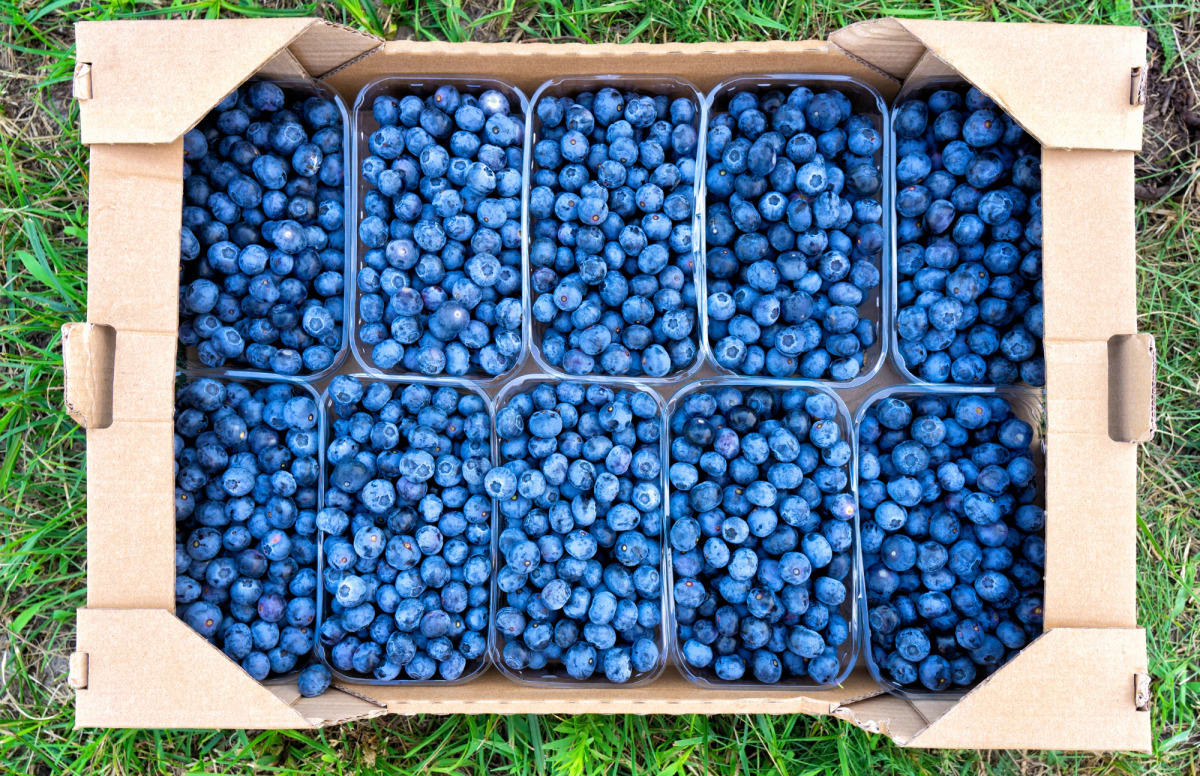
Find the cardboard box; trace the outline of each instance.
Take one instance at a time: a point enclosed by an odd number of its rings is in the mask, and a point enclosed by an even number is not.
[[[78,727],[312,727],[392,713],[800,713],[833,715],[909,747],[1150,749],[1146,640],[1135,613],[1135,496],[1137,444],[1153,429],[1153,342],[1136,331],[1133,196],[1134,152],[1140,149],[1145,33],[1131,28],[876,20],[841,29],[827,41],[644,45],[459,44],[388,42],[313,19],[82,23],[77,28],[75,91],[91,155],[88,320],[64,330],[67,408],[87,430],[88,558],[87,607],[78,612],[78,641],[71,661]],[[634,688],[578,691],[517,686],[493,670],[475,682],[449,687],[339,685],[321,698],[302,699],[292,684],[259,684],[173,615],[172,396],[175,369],[182,135],[228,92],[252,75],[317,79],[352,103],[360,86],[384,74],[450,74],[504,78],[531,94],[543,80],[566,73],[679,75],[706,90],[732,75],[756,73],[841,73],[869,83],[890,101],[921,78],[958,73],[988,94],[1043,143],[1045,336],[1048,418],[1046,632],[1003,668],[957,702],[911,702],[883,693],[861,664],[837,689],[804,694],[775,690],[710,690],[687,683],[673,668],[651,684]],[[844,397],[852,407],[869,391]]]

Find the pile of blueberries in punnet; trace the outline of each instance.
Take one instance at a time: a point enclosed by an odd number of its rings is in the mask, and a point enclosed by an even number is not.
[[[449,387],[369,382],[340,374],[331,381],[328,392],[333,408],[326,458],[328,478],[323,506],[314,519],[322,534],[324,611],[319,638],[332,666],[346,675],[383,680],[455,680],[472,673],[486,653],[491,575],[491,498],[485,493],[485,478],[492,466],[491,421],[485,400],[478,394]]]
[[[850,487],[851,442],[839,426],[837,402],[827,394],[799,388],[784,390],[727,386],[689,394],[671,417],[670,511],[674,601],[682,659],[689,670],[716,680],[826,684],[836,681],[842,668],[838,648],[850,638],[850,625],[841,612],[853,590],[850,581],[856,503]]]
[[[500,594],[495,624],[502,663],[512,672],[577,680],[600,677],[619,684],[657,672],[663,659],[661,548],[664,515],[661,454],[663,419],[657,400],[647,392],[574,382],[543,382],[512,396],[495,415],[502,463],[485,476],[485,489],[497,502],[503,529],[499,535],[500,565],[496,579]]]
[[[545,330],[537,341],[547,363],[571,375],[604,374],[662,377],[689,369],[698,357],[698,317],[693,222],[699,109],[694,99],[621,91],[608,87],[567,97],[542,96],[535,104],[537,127],[529,205],[532,232],[530,246],[532,315]]]
[[[363,249],[358,275],[358,335],[372,363],[381,370],[437,375],[497,376],[514,368],[522,350],[521,205],[524,127],[521,105],[513,105],[501,91],[487,90],[475,96],[445,84],[428,96],[376,96],[370,110],[379,127],[370,134],[360,172],[369,188],[362,200],[363,217],[356,230]]]
[[[238,366],[287,375],[321,372],[332,365],[341,350],[345,270],[343,123],[340,108],[327,97],[287,94],[275,84],[259,80],[232,92],[184,140],[184,205],[182,211],[179,340],[186,347],[195,347],[194,358],[205,367]]]
[[[738,374],[851,380],[863,372],[865,352],[875,344],[879,335],[877,322],[859,315],[858,309],[880,284],[880,264],[885,234],[882,225],[880,152],[883,140],[875,117],[855,112],[845,93],[833,90],[818,92],[802,86],[790,90],[738,91],[729,98],[726,110],[713,115],[707,133],[706,261],[708,338],[717,364]]]
[[[1014,414],[1008,400],[997,396],[942,397],[913,399],[887,398],[870,407],[859,427],[861,534],[872,654],[882,673],[903,687],[939,691],[966,687],[997,669],[1043,629],[1044,510],[1037,503],[1036,466],[1029,452],[1034,430]]]
[[[176,600],[182,619],[257,679],[286,675],[300,668],[299,690],[306,697],[323,693],[331,680],[328,669],[312,661],[318,580],[316,571],[319,425],[317,405],[305,390],[285,383],[252,390],[236,383],[203,378],[186,383],[177,391],[175,424]]]
[[[898,300],[896,325],[899,355],[914,376],[935,383],[1044,385],[1042,279],[1042,238],[1040,146],[981,92],[973,88],[939,91],[901,104],[895,115]]]
[[[547,87],[527,109],[508,87],[461,87],[445,80],[426,89],[376,83],[361,95],[358,213],[344,212],[344,118],[336,100],[258,80],[236,89],[184,138],[179,339],[193,364],[290,376],[245,382],[193,375],[178,382],[175,419],[176,597],[180,617],[256,679],[294,677],[303,696],[321,695],[335,679],[389,683],[467,681],[492,663],[516,681],[628,685],[655,678],[671,657],[690,680],[711,686],[830,686],[846,675],[861,627],[872,669],[887,683],[918,693],[966,689],[996,670],[1042,631],[1045,547],[1033,429],[1016,403],[996,392],[882,393],[853,426],[838,395],[806,381],[863,382],[876,367],[883,339],[921,383],[1044,385],[1039,145],[976,88],[937,89],[894,109],[897,309],[880,320],[884,260],[890,262],[883,117],[864,87],[825,89],[766,83],[718,87],[707,112],[691,88]],[[389,379],[336,374],[319,400],[304,385],[337,371],[347,333],[369,370],[411,375]],[[681,382],[707,356],[729,376],[681,388],[668,410],[640,380]],[[523,376],[484,396],[464,380],[496,384],[521,369],[527,350],[554,375]],[[347,277],[345,235],[360,249],[352,281]]]

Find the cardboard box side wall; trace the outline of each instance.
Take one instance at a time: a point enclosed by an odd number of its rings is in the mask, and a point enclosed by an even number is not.
[[[86,666],[77,708],[77,725],[230,726],[304,726],[387,712],[762,711],[832,713],[915,746],[1149,748],[1149,717],[1133,705],[1134,676],[1145,672],[1144,636],[1133,620],[1135,446],[1119,439],[1143,437],[1153,405],[1146,391],[1146,341],[1134,339],[1131,125],[1140,128],[1140,107],[1117,104],[1115,78],[1127,89],[1130,65],[1141,62],[1145,33],[1132,29],[942,23],[929,27],[887,19],[853,26],[825,42],[619,46],[386,43],[310,19],[238,22],[79,24],[79,52],[86,78],[78,79],[85,141],[92,145],[92,222],[89,246],[89,325],[69,330],[87,356],[68,358],[68,397],[89,429],[89,609],[81,611],[77,665]],[[673,673],[642,689],[579,693],[515,687],[493,673],[457,689],[347,686],[347,692],[301,701],[285,686],[264,693],[215,648],[174,628],[170,548],[173,526],[169,448],[175,339],[181,150],[178,138],[229,90],[263,67],[273,74],[321,76],[351,104],[359,86],[383,73],[497,75],[530,93],[546,77],[568,73],[671,73],[707,88],[731,75],[756,72],[842,72],[869,82],[891,99],[902,86],[899,80],[926,55],[926,42],[945,66],[958,68],[988,94],[1001,94],[1026,127],[1038,127],[1037,115],[1053,116],[1066,85],[1048,78],[1036,82],[1037,106],[1021,103],[1019,60],[1048,66],[1069,43],[1091,66],[1083,86],[1102,94],[1090,127],[1065,125],[1035,132],[1049,147],[1106,148],[1102,151],[1048,151],[1045,225],[1050,438],[1047,608],[1052,630],[957,705],[911,704],[873,696],[880,691],[859,671],[840,689],[798,697],[772,692],[708,692],[684,683]],[[191,652],[204,651],[209,680],[228,690],[202,711],[172,677],[190,670]],[[126,643],[154,629],[174,634],[133,657]],[[212,62],[213,85],[193,100],[196,61]],[[1057,725],[1029,725],[1029,715],[1010,713],[1014,703],[1053,715]],[[1005,54],[1001,64],[978,61],[968,49],[986,44]],[[1083,197],[1096,211],[1082,224],[1075,221]],[[159,660],[161,672],[136,672],[144,658]],[[1113,285],[1078,283],[1081,270]],[[1107,230],[1102,250],[1093,243],[1095,229]],[[152,484],[130,495],[130,479]],[[1098,30],[1095,46],[1078,30]],[[1101,494],[1096,489],[1096,466],[1106,482]],[[1088,531],[1100,534],[1091,542],[1076,544]]]

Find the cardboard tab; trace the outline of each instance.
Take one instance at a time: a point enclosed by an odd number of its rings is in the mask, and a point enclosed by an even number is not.
[[[1108,340],[1109,390],[1109,436],[1116,442],[1145,442],[1152,438],[1156,428],[1155,377],[1156,352],[1154,338],[1148,334],[1115,335]]]
[[[83,143],[170,143],[200,121],[209,109],[268,62],[284,47],[294,44],[293,53],[311,76],[319,76],[379,45],[374,37],[311,18],[176,20],[82,22],[76,25],[76,59],[90,64],[90,97],[80,101],[81,134]]]
[[[1130,71],[1145,65],[1146,31],[1136,27],[965,22],[909,19],[883,19],[857,23],[832,34],[829,40],[847,51],[896,77],[906,78],[927,49],[994,100],[1047,148],[1140,150],[1143,107],[1130,101]]]
[[[113,421],[113,390],[115,330],[108,326],[85,323],[67,323],[61,329],[64,377],[64,403],[68,414],[83,428],[107,428]]]
[[[858,58],[881,70],[897,80],[905,80],[926,51],[924,43],[907,30],[900,21],[892,17],[858,22],[829,34],[830,42]]]
[[[869,733],[885,735],[897,742],[903,742],[910,739],[926,726],[927,722],[910,703],[900,697],[886,693],[871,698],[840,706],[832,711],[832,715],[856,726]]]
[[[91,99],[92,94],[91,85],[91,66],[89,62],[77,61],[74,70],[72,86],[72,92],[75,99],[81,101],[87,100]]]
[[[1146,672],[1145,632],[1141,629],[1080,629],[1062,628],[1047,631],[930,725],[901,745],[925,748],[1114,750],[1149,751],[1151,747],[1150,714],[1136,708],[1133,690],[1135,675]],[[1045,693],[1047,686],[1055,686],[1055,693]]]
[[[312,77],[319,78],[347,63],[380,46],[382,42],[379,38],[357,30],[323,21],[314,21],[288,46],[293,55]]]
[[[74,652],[69,656],[67,684],[74,690],[86,689],[88,682],[88,674],[89,658],[87,653],[83,652]]]

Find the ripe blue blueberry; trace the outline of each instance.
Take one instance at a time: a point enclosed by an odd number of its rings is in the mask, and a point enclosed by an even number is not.
[[[345,234],[342,117],[332,99],[286,93],[275,84],[259,80],[234,92],[185,136],[184,223],[181,232],[180,341],[204,367],[237,366],[288,375],[322,372],[332,366],[343,345]]]
[[[385,371],[458,376],[499,376],[515,366],[522,350],[521,254],[522,120],[505,95],[493,90],[469,94],[445,84],[429,95],[376,96],[372,111],[380,127],[369,135],[370,155],[363,160],[359,171],[367,189],[358,237],[364,249],[358,277],[358,337],[373,365]]]
[[[316,448],[311,444],[318,411],[315,403],[303,390],[282,382],[254,388],[210,378],[200,378],[182,384],[176,392],[175,449],[176,473],[176,599],[182,618],[259,680],[310,665],[315,636],[316,522],[317,481]],[[307,679],[304,686],[318,695],[325,687]]]
[[[664,377],[687,369],[695,363],[698,351],[698,313],[694,275],[697,238],[692,235],[698,119],[695,102],[684,98],[672,100],[607,88],[568,97],[541,96],[533,108],[539,121],[533,146],[534,177],[529,199],[531,228],[530,259],[535,291],[532,310],[537,328],[534,335],[547,364],[570,375],[602,374]]]
[[[663,654],[661,549],[664,516],[659,451],[662,419],[656,401],[646,393],[568,382],[541,382],[511,396],[497,414],[497,432],[501,442],[501,464],[482,479],[503,520],[499,543],[502,566],[496,578],[501,591],[495,626],[504,667],[518,674],[527,670],[580,680],[602,676],[611,683],[626,683],[658,670]]]
[[[895,128],[905,152],[898,157],[896,207],[901,218],[898,233],[898,284],[903,289],[910,281],[919,293],[898,298],[896,325],[900,341],[897,351],[905,367],[919,379],[933,383],[1006,384],[1023,381],[1031,385],[1043,385],[1040,210],[1032,205],[1040,190],[1040,151],[1037,144],[987,99],[964,113],[962,96],[977,92],[973,88],[933,92],[928,98],[908,100],[897,109]],[[921,117],[931,117],[932,134],[914,133]],[[958,95],[957,103],[945,95]]]
[[[332,666],[344,673],[387,681],[457,680],[478,668],[487,644],[492,501],[487,495],[487,482],[492,473],[490,421],[486,403],[479,395],[451,387],[375,382],[364,386],[356,377],[338,376],[328,387],[334,410],[326,452],[330,467],[324,508],[316,515],[326,564],[322,581],[326,607],[320,634]]]
[[[726,111],[715,115],[709,127],[706,217],[708,334],[717,364],[735,373],[851,380],[862,371],[866,352],[877,340],[876,322],[858,316],[858,308],[879,284],[883,242],[880,169],[875,157],[883,145],[875,119],[851,112],[849,100],[840,92],[813,93],[802,86],[791,91],[737,92],[730,96]]]
[[[1044,511],[1036,504],[1035,467],[1030,450],[1034,429],[1015,415],[1012,406],[1001,396],[886,398],[868,408],[859,426],[860,461],[872,461],[870,469],[860,468],[860,505],[872,656],[887,677],[903,687],[936,691],[967,687],[989,674],[1041,631],[1044,555]]]
[[[850,446],[837,422],[838,402],[826,394],[807,390],[727,387],[691,393],[670,418],[672,456],[669,539],[673,552],[676,625],[684,662],[694,671],[719,681],[741,681],[749,670],[755,681],[827,684],[835,681],[842,665],[838,650],[850,637],[842,606],[849,592],[850,553],[856,507],[849,491]],[[694,460],[706,461],[703,479],[695,472]],[[713,457],[726,463],[714,466]]]

